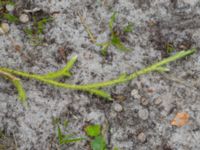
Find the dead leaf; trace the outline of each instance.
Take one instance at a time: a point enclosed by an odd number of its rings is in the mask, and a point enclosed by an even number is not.
[[[177,113],[175,117],[171,122],[171,125],[179,127],[181,127],[187,124],[189,119],[189,114],[185,112],[181,112],[183,113]]]

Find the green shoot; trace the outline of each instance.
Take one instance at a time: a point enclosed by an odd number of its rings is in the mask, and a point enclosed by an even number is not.
[[[111,38],[111,42],[113,46],[122,51],[128,51],[129,49],[125,47],[120,38],[114,34],[113,34]]]
[[[101,48],[101,53],[104,57],[105,56],[107,55],[107,51],[108,49],[111,45],[118,49],[119,50],[123,51],[127,51],[130,49],[126,48],[126,47],[121,40],[120,37],[115,30],[115,25],[117,14],[118,13],[114,12],[109,21],[110,36],[108,40],[108,41],[98,44],[95,45],[100,46],[101,46],[102,50]],[[133,29],[133,25],[131,24],[127,25],[129,26],[124,27],[123,33],[127,33],[132,31]]]
[[[77,56],[73,57],[70,61],[69,60],[66,66],[62,69],[58,71],[50,73],[43,75],[43,78],[50,79],[55,79],[66,76],[66,77],[70,77],[71,75],[71,73],[69,72],[73,66],[74,64],[77,60]]]
[[[109,25],[110,31],[112,31],[114,27],[114,24],[116,20],[117,13],[115,12],[114,12],[109,21]]]
[[[0,76],[4,76],[11,78],[10,76],[17,76],[32,79],[34,79],[53,86],[63,88],[88,92],[97,96],[110,100],[112,99],[110,95],[102,90],[100,89],[105,87],[112,86],[120,84],[125,83],[138,77],[139,76],[150,73],[151,72],[165,72],[170,70],[164,66],[171,62],[172,62],[185,57],[192,54],[196,51],[196,49],[192,49],[190,50],[177,52],[175,55],[171,56],[151,65],[143,69],[137,71],[130,74],[123,74],[118,77],[115,78],[110,80],[96,83],[92,83],[80,85],[65,83],[60,82],[55,80],[59,77],[59,78],[65,76],[70,70],[74,64],[77,59],[78,58],[74,57],[68,62],[65,68],[55,72],[44,75],[27,73],[28,72],[19,71],[12,69],[1,67],[0,68]],[[17,87],[20,96],[23,100],[25,97],[23,91],[22,89],[21,91],[21,84],[17,83],[19,87]]]
[[[36,17],[33,17],[33,21],[34,20],[32,25],[30,26],[32,27],[28,27],[24,29],[25,34],[27,35],[31,42],[31,44],[35,46],[42,45],[44,38],[42,36],[44,33],[45,27],[46,29],[46,24],[51,21],[54,20],[50,17],[46,18],[48,17],[46,17],[39,20],[36,19]]]
[[[19,20],[17,17],[11,14],[7,13],[6,12],[3,16],[3,18],[10,22],[11,23],[17,23]]]
[[[17,78],[13,80],[12,79],[13,84],[16,88],[19,96],[18,96],[20,101],[24,104],[26,104],[26,94],[24,89],[20,81],[21,80]]]
[[[108,42],[104,42],[104,43],[97,44],[97,46],[101,46],[102,47],[101,52],[102,55],[105,56],[107,55],[107,50],[111,44],[111,42],[109,40]]]
[[[22,105],[23,103],[25,107],[26,105],[26,94],[20,81],[20,79],[7,72],[5,72],[1,70],[0,71],[0,76],[2,76],[7,79],[11,81],[16,88],[18,93],[18,97],[19,99],[22,103]]]
[[[59,124],[57,130],[58,141],[60,145],[72,143],[80,141],[86,139],[84,138],[77,138],[73,137],[76,135],[74,134],[63,134],[60,127],[59,128]]]
[[[36,24],[35,25],[37,29],[37,32],[35,33],[39,34],[43,34],[44,30],[45,30],[45,26],[48,22],[52,21],[52,18],[50,17],[48,18],[44,18],[40,20],[37,22],[35,21]]]

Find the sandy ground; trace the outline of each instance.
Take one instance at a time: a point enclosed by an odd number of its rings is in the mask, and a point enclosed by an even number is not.
[[[200,2],[197,0],[107,0],[31,0],[29,4],[27,1],[18,4],[19,9],[33,9],[37,7],[49,14],[54,14],[54,21],[47,25],[45,33],[45,45],[36,47],[32,46],[23,31],[23,24],[11,24],[9,34],[0,36],[0,66],[23,70],[28,72],[41,73],[45,73],[59,69],[63,67],[68,59],[75,55],[78,55],[78,61],[72,71],[74,76],[64,81],[66,82],[82,84],[108,80],[116,77],[120,74],[125,72],[130,73],[167,56],[164,45],[168,43],[172,43],[177,51],[194,47],[198,49],[200,41]],[[19,150],[56,150],[55,127],[52,122],[53,118],[58,118],[69,121],[68,130],[76,132],[80,136],[84,136],[83,128],[86,124],[97,123],[106,126],[106,137],[109,150],[116,146],[121,150],[200,150],[200,96],[199,92],[200,86],[200,56],[198,51],[194,55],[176,62],[169,65],[171,72],[164,74],[152,73],[138,78],[126,84],[105,89],[116,96],[114,102],[107,102],[99,98],[91,96],[87,94],[69,90],[56,88],[35,81],[23,79],[23,84],[27,92],[29,108],[26,110],[19,102],[13,86],[7,81],[0,79],[0,129],[9,135],[14,135],[17,146]],[[78,16],[78,12],[86,17],[86,22],[95,36],[97,36],[97,42],[103,42],[107,38],[109,33],[108,22],[110,17],[115,10],[119,15],[117,21],[119,26],[123,26],[130,22],[134,22],[134,31],[129,34],[125,44],[132,50],[127,53],[120,52],[113,47],[109,48],[109,54],[106,60],[100,55],[100,48],[91,43]],[[182,127],[171,126],[170,122],[178,112],[187,112],[190,116],[188,124]],[[60,149],[67,150],[89,150],[87,141],[83,141],[72,144],[61,146]],[[59,51],[62,47],[65,51],[66,55],[64,60],[60,60]],[[17,52],[14,45],[18,44],[21,48],[21,52]],[[120,106],[123,110],[118,112]]]

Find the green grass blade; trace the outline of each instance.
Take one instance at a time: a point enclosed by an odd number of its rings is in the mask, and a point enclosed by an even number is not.
[[[109,25],[110,31],[112,31],[114,26],[114,24],[116,20],[117,13],[115,12],[114,12],[111,17],[109,21]]]
[[[129,49],[124,46],[126,45],[124,45],[119,37],[115,35],[112,35],[111,42],[113,46],[122,51],[129,51]]]

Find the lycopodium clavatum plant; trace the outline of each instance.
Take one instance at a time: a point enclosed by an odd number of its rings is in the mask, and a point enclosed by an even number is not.
[[[119,50],[124,51],[129,51],[129,48],[128,48],[124,45],[120,36],[120,34],[125,34],[133,31],[133,24],[131,23],[127,23],[129,24],[122,29],[124,30],[122,30],[118,28],[117,29],[116,22],[117,14],[118,13],[114,12],[109,21],[109,27],[110,33],[109,37],[107,41],[102,43],[98,43],[97,46],[99,46],[103,49],[101,49],[101,53],[104,57],[106,55],[109,47],[112,46],[113,46]]]
[[[74,64],[77,60],[77,56],[72,57],[68,62],[65,67],[55,72],[51,72],[46,74],[34,74],[3,67],[0,67],[0,76],[4,77],[5,79],[10,80],[17,90],[18,91],[19,99],[22,103],[26,103],[26,94],[22,84],[21,81],[20,77],[32,79],[43,82],[43,83],[57,87],[68,89],[81,91],[90,93],[91,94],[98,96],[107,100],[112,100],[112,99],[111,95],[107,92],[102,89],[105,87],[112,86],[120,84],[125,83],[138,77],[139,76],[150,73],[151,72],[165,72],[170,70],[165,66],[169,63],[185,57],[189,55],[194,53],[197,49],[192,49],[190,50],[182,51],[178,52],[174,55],[164,59],[149,66],[145,68],[139,70],[130,74],[122,74],[115,78],[107,81],[104,81],[95,83],[91,83],[80,85],[67,83],[63,83],[57,80],[58,79],[64,77],[71,77],[70,69],[74,66]]]

